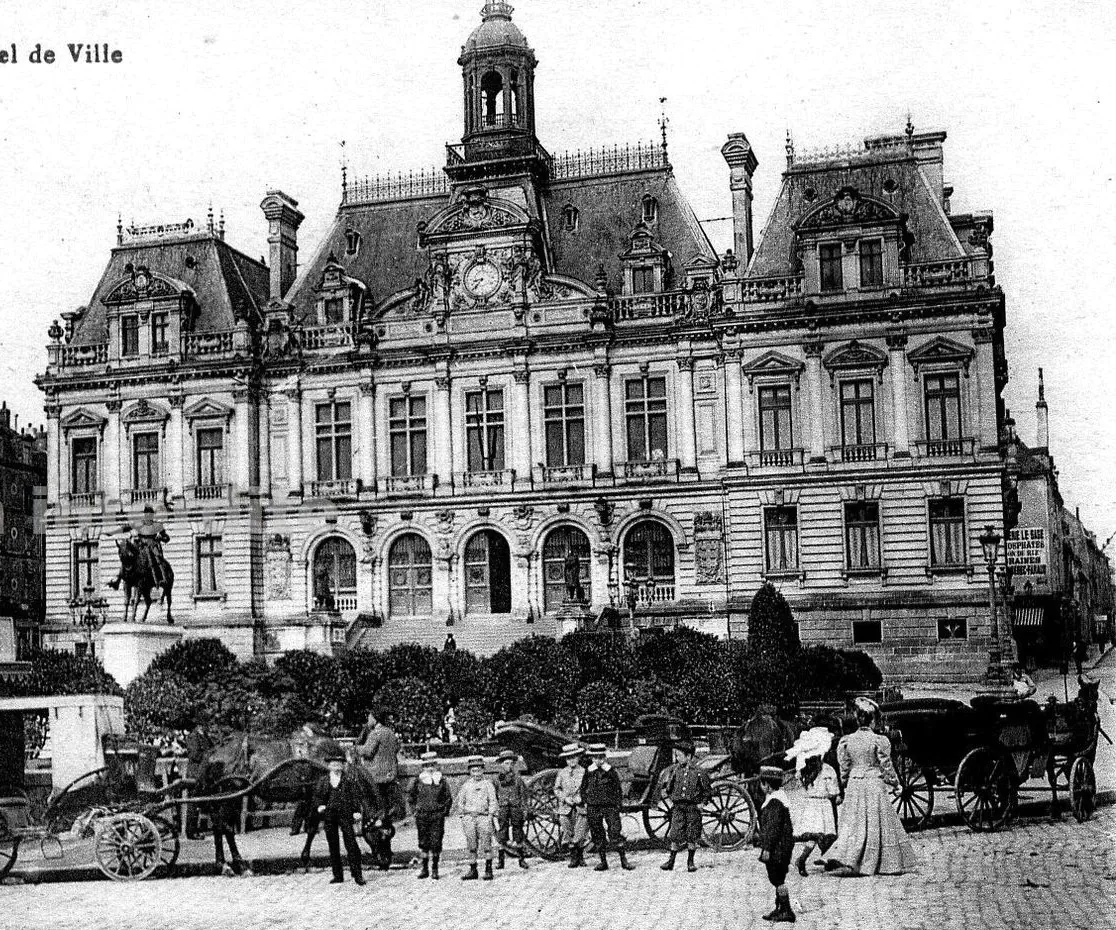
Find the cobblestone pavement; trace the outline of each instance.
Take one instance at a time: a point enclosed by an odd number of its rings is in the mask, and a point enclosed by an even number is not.
[[[105,881],[0,887],[0,927],[63,930],[238,927],[243,928],[386,928],[427,926],[441,928],[592,928],[767,927],[759,916],[771,909],[771,891],[753,850],[725,854],[699,853],[699,872],[660,872],[661,853],[635,853],[636,871],[598,873],[535,861],[528,872],[513,868],[497,873],[497,881],[460,883],[461,866],[446,867],[441,882],[417,881],[412,869],[370,874],[367,887],[329,885],[329,872],[246,878],[194,878],[113,885]],[[999,834],[974,834],[960,827],[928,831],[912,837],[923,862],[918,872],[900,877],[845,879],[818,873],[789,881],[800,926],[868,930],[932,930],[1116,928],[1116,807],[1106,807],[1088,824],[1029,821]]]

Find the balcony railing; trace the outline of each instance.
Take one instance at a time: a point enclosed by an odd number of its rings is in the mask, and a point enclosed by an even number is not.
[[[459,473],[459,484],[466,489],[511,489],[514,482],[515,472],[511,469],[497,470],[469,471]]]
[[[796,276],[764,277],[747,279],[742,282],[742,300],[747,303],[779,302],[801,297],[804,291],[804,278],[800,275]]]
[[[629,461],[619,463],[620,477],[627,480],[651,481],[656,480],[672,480],[677,478],[679,464],[677,459],[661,459],[663,460]]]
[[[317,480],[310,482],[310,496],[324,498],[353,498],[359,495],[361,484],[359,479],[331,479],[329,480]]]
[[[537,479],[544,483],[590,483],[595,480],[596,468],[594,464],[574,464],[561,466],[540,466],[537,470]]]
[[[371,202],[428,197],[444,195],[448,193],[448,179],[440,168],[366,178],[347,183],[343,189],[342,203],[347,205]]]
[[[72,345],[62,347],[61,363],[63,367],[79,367],[106,364],[108,359],[108,343],[97,343],[84,345]]]
[[[803,465],[804,450],[800,448],[792,448],[790,449],[778,449],[756,450],[749,453],[749,462],[754,467],[791,467]]]
[[[205,484],[186,487],[186,495],[194,500],[205,501],[228,500],[231,488],[230,484]]]
[[[304,350],[310,351],[351,348],[355,345],[354,336],[354,328],[352,324],[334,324],[330,325],[304,328],[301,332],[301,345]]]
[[[563,153],[554,157],[552,171],[552,180],[560,180],[664,168],[669,166],[667,154],[662,145],[654,142],[640,143],[633,145],[616,146]]]
[[[955,260],[909,264],[902,267],[903,287],[933,287],[954,285],[971,286],[973,282],[972,260],[966,258]]]
[[[67,500],[72,507],[85,508],[96,508],[100,506],[102,501],[103,496],[102,492],[96,491],[90,492],[71,492],[67,494]]]
[[[437,484],[437,476],[433,474],[420,474],[416,475],[396,475],[386,476],[381,479],[381,485],[385,494],[390,495],[415,495],[433,491]]]
[[[974,438],[952,438],[951,439],[921,440],[916,442],[916,446],[920,455],[924,457],[962,457],[972,455],[974,447]]]
[[[672,603],[675,599],[675,585],[673,581],[667,582],[655,581],[651,582],[642,582],[636,586],[636,603],[638,607],[649,607],[665,603]]]
[[[166,492],[165,488],[132,489],[126,491],[127,500],[132,504],[161,502],[165,498]]]
[[[358,608],[358,601],[356,593],[342,593],[314,599],[314,610],[332,613],[346,613],[355,612]]]
[[[210,357],[228,355],[232,353],[234,348],[234,331],[216,331],[214,332],[200,332],[182,333],[181,338],[181,348],[183,356],[189,358]]]
[[[886,459],[888,447],[886,443],[857,443],[835,447],[834,450],[842,463],[868,462]]]
[[[608,302],[615,320],[641,320],[657,318],[672,318],[686,313],[689,308],[689,294],[680,291],[653,293],[615,297]]]

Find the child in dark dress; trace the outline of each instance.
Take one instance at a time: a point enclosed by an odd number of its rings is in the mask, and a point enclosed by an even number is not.
[[[421,755],[422,770],[409,789],[409,802],[415,816],[419,847],[422,853],[423,859],[418,879],[430,878],[439,880],[439,860],[443,845],[445,820],[451,809],[453,800],[447,781],[438,767],[438,758],[436,753],[429,751]]]
[[[794,835],[787,797],[782,789],[784,774],[781,768],[762,766],[760,774],[760,783],[766,795],[759,816],[759,841],[761,848],[760,861],[765,864],[769,880],[775,888],[776,906],[773,911],[763,916],[764,920],[775,922],[795,922],[796,916],[791,908],[786,879],[791,861],[794,842]]]

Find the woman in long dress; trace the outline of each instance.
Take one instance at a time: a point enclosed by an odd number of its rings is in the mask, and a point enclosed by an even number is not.
[[[846,790],[840,813],[837,839],[826,855],[826,870],[843,870],[846,875],[899,874],[916,867],[917,861],[912,845],[892,804],[889,787],[898,787],[898,779],[892,763],[890,740],[872,730],[878,713],[876,704],[864,697],[856,700],[857,731],[841,738],[837,751],[841,781]]]

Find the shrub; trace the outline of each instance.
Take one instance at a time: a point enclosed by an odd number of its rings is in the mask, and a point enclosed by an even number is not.
[[[455,716],[456,720],[455,733],[460,740],[467,742],[477,742],[485,740],[488,736],[494,724],[495,720],[493,715],[481,699],[471,697],[460,700],[455,707]]]
[[[561,641],[562,647],[575,658],[579,669],[579,689],[598,681],[607,681],[623,687],[637,675],[636,651],[625,635],[606,635],[598,633],[576,632],[565,635]]]
[[[783,711],[789,710],[797,705],[799,699],[798,678],[789,655],[780,651],[775,652],[759,649],[750,640],[747,644],[732,643],[731,660],[736,687],[737,713],[744,719],[749,718],[760,704],[771,704]]]
[[[0,696],[37,696],[94,693],[121,695],[125,692],[110,674],[106,672],[97,660],[60,650],[46,649],[36,651],[30,656],[31,672],[27,678],[10,681],[0,680]]]
[[[690,669],[700,669],[718,661],[726,645],[715,636],[685,627],[677,627],[641,639],[636,648],[636,672],[639,678],[655,678],[668,683],[676,683],[693,678]]]
[[[373,698],[385,682],[383,655],[378,652],[360,649],[343,654],[337,661],[337,700],[340,726],[351,732],[358,731],[366,721],[367,715],[373,704]]]
[[[227,671],[236,667],[238,663],[234,654],[219,640],[215,638],[181,640],[165,652],[156,657],[147,670],[172,672],[194,684],[201,684],[212,680]]]
[[[844,698],[848,692],[878,689],[882,681],[882,675],[871,656],[861,651],[837,649],[821,644],[804,647],[796,658],[795,675],[802,684],[802,698],[812,700],[832,700]]]
[[[630,697],[625,690],[612,681],[600,680],[585,685],[578,694],[576,705],[576,714],[582,730],[595,731],[628,728],[634,723],[635,718]]]
[[[572,721],[579,671],[576,660],[560,643],[543,636],[530,636],[501,649],[487,660],[486,700],[493,713],[505,720],[529,713],[539,720],[565,726]]]
[[[158,670],[148,670],[145,674],[132,681],[125,692],[124,705],[127,734],[146,742],[151,742],[176,730],[189,729],[201,704],[203,688],[189,682],[178,673]]]
[[[261,688],[266,696],[277,699],[284,698],[292,713],[299,709],[305,716],[296,726],[309,721],[329,727],[339,720],[338,703],[339,697],[337,661],[333,657],[305,650],[301,650],[284,654],[277,659],[272,669],[261,681]]]
[[[460,650],[453,652],[440,652],[438,658],[438,674],[436,679],[444,702],[460,703],[467,700],[476,701],[483,701],[487,671],[485,663],[475,655],[466,651]]]
[[[410,742],[422,741],[438,733],[442,724],[441,700],[428,684],[413,675],[387,682],[374,696],[375,704],[382,707],[391,714],[395,729],[401,739]]]
[[[748,642],[761,651],[790,653],[795,651],[801,646],[790,607],[783,595],[770,583],[765,583],[758,590],[753,598],[748,619]]]

